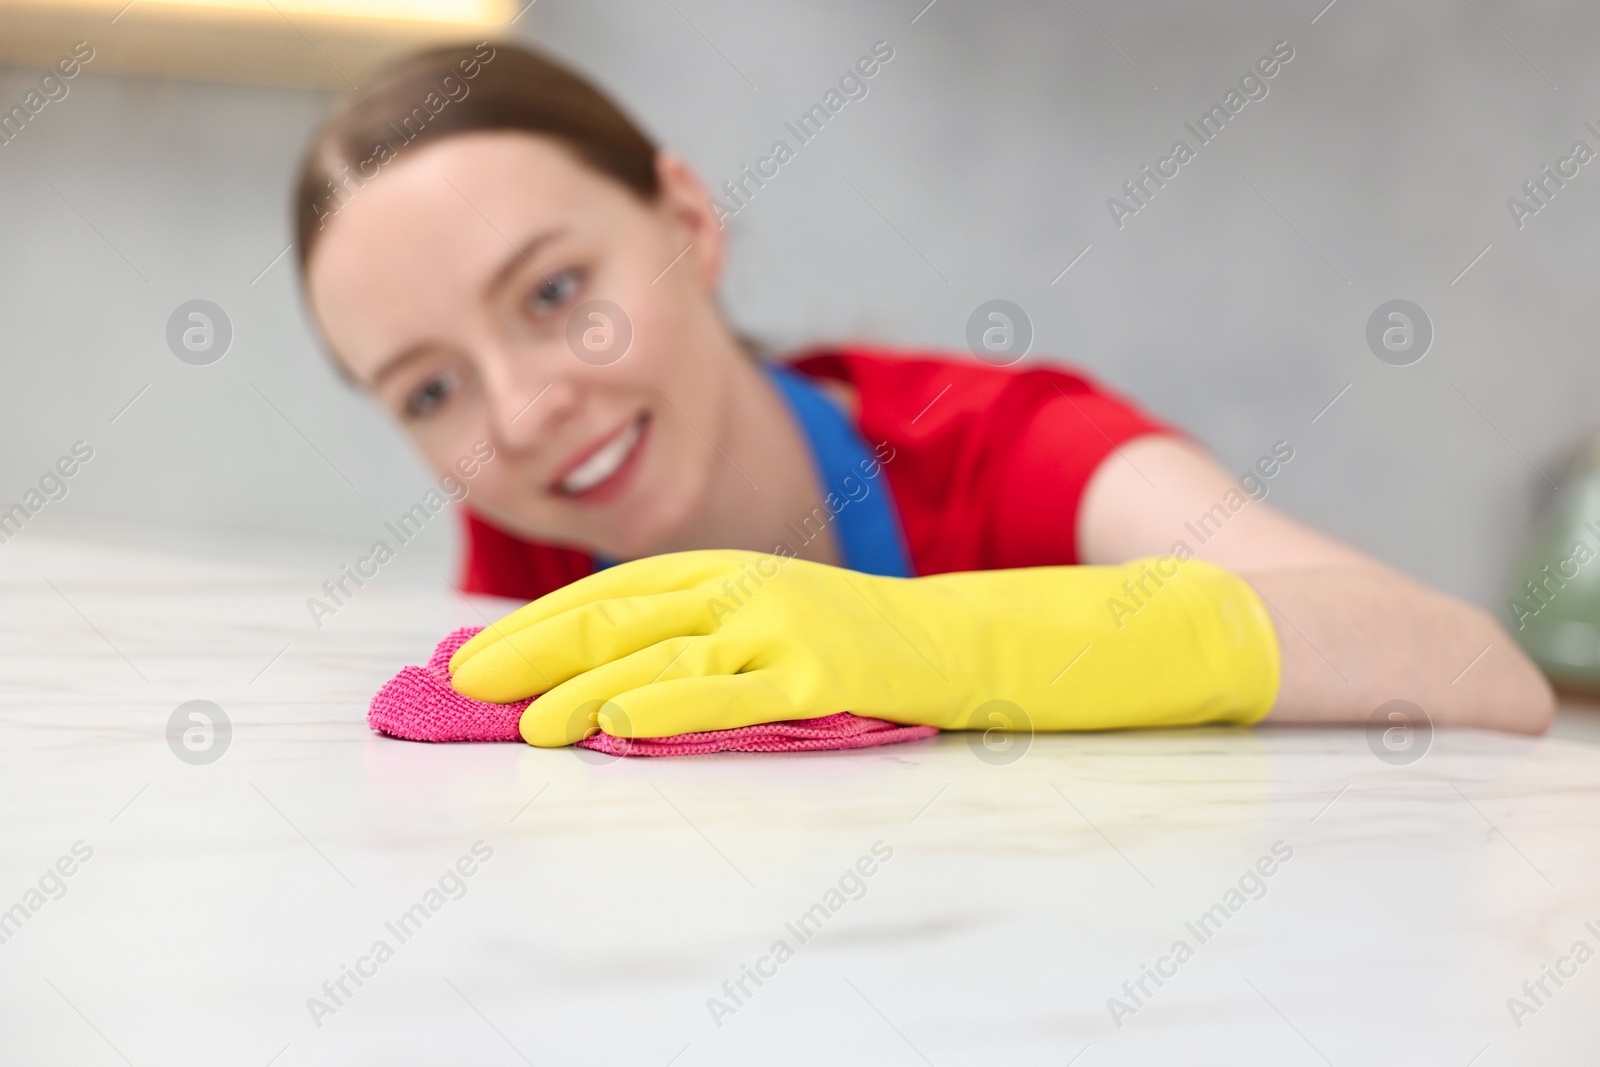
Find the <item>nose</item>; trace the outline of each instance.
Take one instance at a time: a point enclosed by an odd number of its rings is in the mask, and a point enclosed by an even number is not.
[[[497,446],[513,453],[525,451],[550,438],[553,429],[569,417],[577,407],[578,391],[575,384],[561,368],[561,361],[532,358],[529,354],[502,348],[485,354],[481,364],[491,434]]]

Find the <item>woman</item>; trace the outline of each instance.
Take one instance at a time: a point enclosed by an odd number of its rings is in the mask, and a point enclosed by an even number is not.
[[[598,727],[640,736],[817,716],[845,709],[945,727],[1024,723],[1059,728],[1225,721],[1365,722],[1391,700],[1413,701],[1435,722],[1541,733],[1554,715],[1550,688],[1488,614],[1430,590],[1254,500],[1194,441],[1079,375],[1041,365],[1001,369],[963,358],[845,346],[817,346],[785,366],[755,356],[717,308],[727,246],[718,208],[684,159],[655,145],[591,84],[531,51],[482,45],[432,50],[398,64],[344,101],[314,142],[298,189],[296,240],[311,309],[342,371],[386,406],[441,473],[482,454],[467,519],[466,589],[535,601],[463,648],[452,662],[458,690],[502,703],[543,692],[523,720],[522,735],[536,744],[568,744]],[[1293,455],[1285,442],[1261,471]]]

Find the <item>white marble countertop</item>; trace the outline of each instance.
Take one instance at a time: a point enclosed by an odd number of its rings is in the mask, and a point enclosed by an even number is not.
[[[453,627],[495,617],[510,604],[371,584],[316,631],[304,604],[324,576],[24,537],[0,547],[0,910],[0,1062],[105,1065],[518,1064],[1143,1064],[1594,1064],[1600,1039],[1600,965],[1573,946],[1600,947],[1600,745],[1442,730],[1419,761],[1395,766],[1375,757],[1362,731],[1219,730],[1038,737],[1024,751],[976,752],[966,735],[854,753],[625,760],[515,745],[425,746],[375,737],[363,721],[371,691]],[[168,742],[168,719],[189,700],[215,701],[231,722],[231,738],[211,763],[181,760]]]

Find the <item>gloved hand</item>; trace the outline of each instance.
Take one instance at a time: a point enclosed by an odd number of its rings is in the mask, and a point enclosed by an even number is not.
[[[598,729],[623,737],[656,737],[823,716],[840,711],[945,729],[987,728],[995,699],[1014,703],[1034,730],[1075,730],[1260,721],[1276,699],[1280,665],[1276,633],[1262,601],[1242,578],[1201,560],[1154,557],[1120,566],[1060,566],[952,573],[906,579],[875,576],[803,560],[740,550],[703,550],[661,555],[618,564],[546,595],[491,625],[456,651],[449,663],[454,689],[476,699],[505,704],[541,693],[520,718],[520,735],[531,744],[547,748],[571,744]]]

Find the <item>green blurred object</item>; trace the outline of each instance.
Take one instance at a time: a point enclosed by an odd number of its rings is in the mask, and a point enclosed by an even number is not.
[[[1512,635],[1556,685],[1600,691],[1600,440],[1599,436],[1580,451],[1568,465],[1559,487],[1541,507],[1527,548],[1520,560],[1504,619]]]

